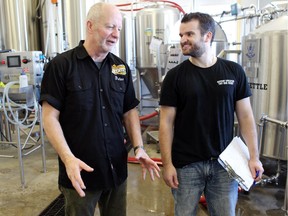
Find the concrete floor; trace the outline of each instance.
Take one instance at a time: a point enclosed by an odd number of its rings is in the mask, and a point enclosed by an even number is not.
[[[19,163],[17,158],[0,158],[0,216],[37,216],[60,194],[57,187],[57,177],[58,173],[57,154],[46,140],[46,157],[47,173],[40,172],[42,171],[41,151],[34,152],[23,159],[24,163],[25,188],[21,187]],[[169,188],[167,187],[162,179],[158,179],[153,182],[148,178],[144,181],[141,177],[141,169],[139,164],[129,163],[128,192],[128,216],[132,215],[141,216],[173,216],[173,199]],[[281,209],[284,203],[284,198],[285,188],[282,183],[277,186],[273,184],[263,186],[257,185],[248,194],[240,193],[236,212],[238,216],[263,216],[267,215],[272,216],[284,216],[286,212]],[[152,157],[159,157],[156,144],[145,144],[148,154]],[[17,149],[14,147],[0,146],[0,155],[7,154],[13,154],[17,155]],[[199,204],[199,211],[197,216],[204,216],[208,215],[205,206]],[[99,215],[97,210],[95,215]]]

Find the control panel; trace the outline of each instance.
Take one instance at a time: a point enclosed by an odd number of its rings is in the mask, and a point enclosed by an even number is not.
[[[0,80],[5,84],[9,82],[15,81],[19,81],[19,77],[21,73],[25,73],[28,78],[28,84],[40,88],[43,75],[44,60],[45,60],[44,56],[41,51],[26,51],[20,52],[12,51],[8,52],[0,53]]]

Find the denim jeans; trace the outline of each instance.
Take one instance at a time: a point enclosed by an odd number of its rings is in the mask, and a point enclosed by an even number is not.
[[[108,190],[93,190],[85,191],[85,197],[80,197],[76,191],[77,190],[61,187],[63,186],[59,186],[60,191],[62,192],[65,198],[65,216],[94,216],[95,209],[97,204],[98,203],[101,216],[126,216],[126,200],[127,184],[127,180],[122,184],[116,188]]]
[[[235,180],[231,179],[225,169],[220,165],[216,159],[212,160],[197,162],[188,165],[181,168],[176,169],[179,183],[178,189],[172,189],[172,193],[174,198],[175,208],[175,216],[196,216],[199,200],[204,191],[204,193],[209,213],[210,216],[235,216],[235,212],[238,196],[238,184]]]

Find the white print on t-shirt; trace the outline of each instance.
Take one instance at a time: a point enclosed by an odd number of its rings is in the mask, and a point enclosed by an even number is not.
[[[221,80],[217,81],[218,85],[233,85],[234,84],[234,80]]]

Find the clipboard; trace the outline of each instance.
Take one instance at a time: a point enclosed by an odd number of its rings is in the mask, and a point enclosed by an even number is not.
[[[233,139],[226,148],[219,156],[218,161],[228,173],[230,177],[234,179],[239,183],[240,187],[246,191],[249,191],[254,182],[254,180],[250,171],[250,169],[248,165],[248,162],[250,158],[248,148],[244,142],[237,136],[233,138]]]

